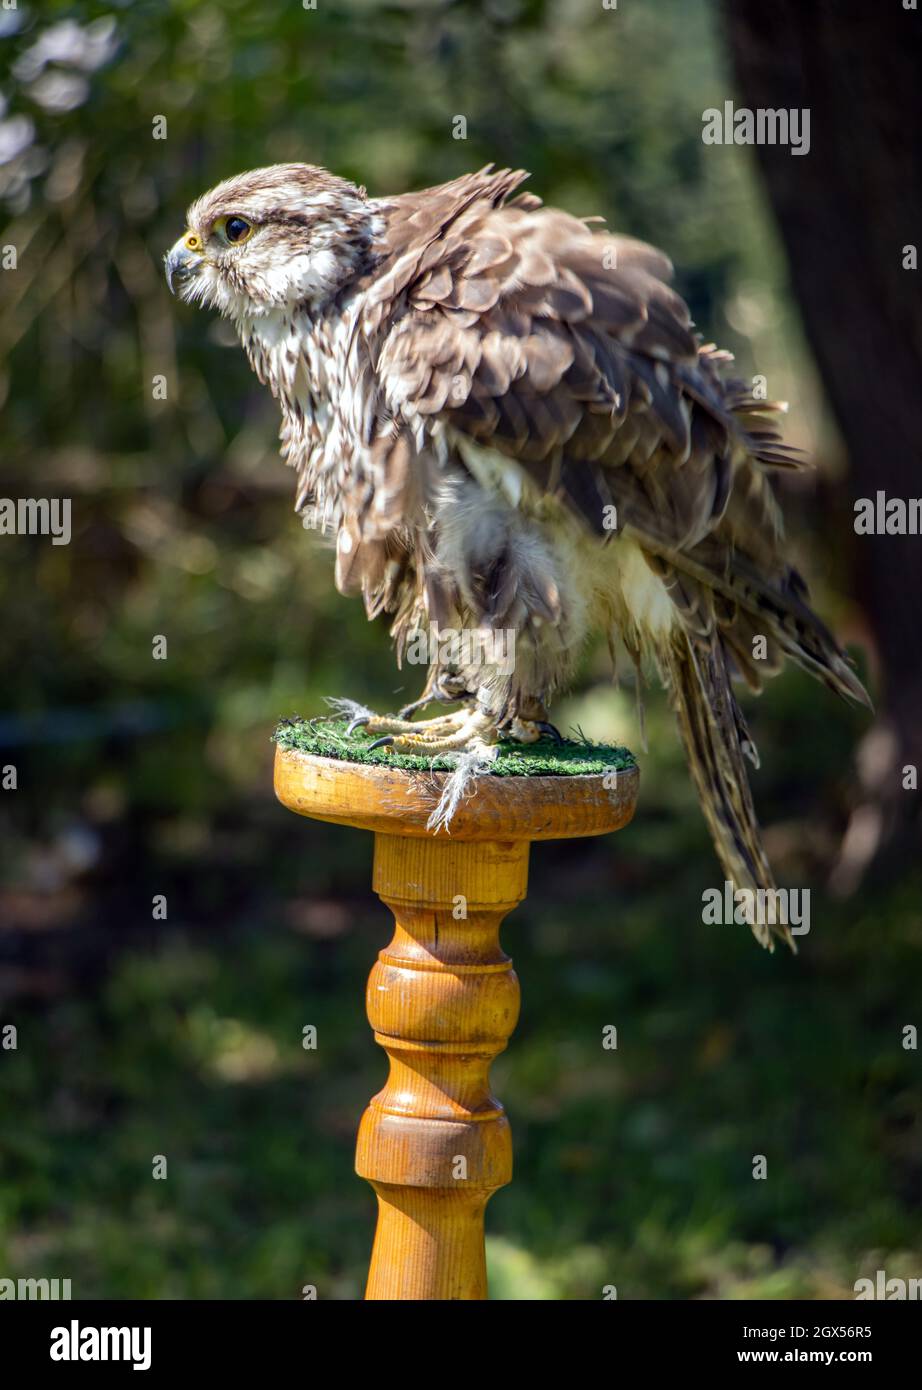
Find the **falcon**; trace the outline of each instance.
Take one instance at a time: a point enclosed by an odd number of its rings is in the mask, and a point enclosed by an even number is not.
[[[467,770],[484,771],[502,739],[530,742],[550,733],[548,702],[568,684],[592,634],[619,641],[638,671],[652,663],[668,689],[704,813],[726,876],[740,889],[775,891],[756,819],[744,760],[759,761],[730,681],[738,677],[755,692],[789,657],[841,695],[868,704],[866,693],[828,629],[809,607],[806,584],[788,558],[770,471],[802,466],[777,429],[778,404],[758,399],[728,372],[730,356],[696,336],[686,303],[669,287],[673,267],[661,251],[519,192],[526,173],[490,167],[423,191],[381,198],[316,166],[284,163],[231,177],[191,204],[185,232],[164,259],[169,288],[184,300],[216,309],[233,322],[253,369],[280,403],[281,451],[297,474],[296,511],[335,542],[335,582],[340,593],[362,595],[369,620],[388,614],[399,663],[420,633],[433,637],[421,698],[392,718],[346,703],[340,706],[396,752],[457,756]],[[752,923],[762,945],[788,935],[785,925]],[[459,706],[428,721],[411,717],[433,700]],[[443,642],[444,633],[478,640]]]

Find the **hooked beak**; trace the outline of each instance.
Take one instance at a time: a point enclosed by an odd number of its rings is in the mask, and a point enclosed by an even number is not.
[[[175,295],[191,277],[198,273],[204,262],[204,258],[201,253],[201,241],[194,233],[187,233],[178,240],[164,258],[166,280],[171,293]]]

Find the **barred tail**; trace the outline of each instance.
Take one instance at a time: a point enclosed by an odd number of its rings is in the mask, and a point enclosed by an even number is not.
[[[723,645],[719,636],[697,637],[676,630],[658,651],[659,665],[668,687],[692,773],[720,863],[737,889],[773,890],[776,885],[762,844],[743,755],[757,762],[755,751],[732,690]],[[796,949],[788,927],[783,923],[760,923],[754,915],[750,924],[758,942],[773,951],[775,936],[786,941],[792,950]]]

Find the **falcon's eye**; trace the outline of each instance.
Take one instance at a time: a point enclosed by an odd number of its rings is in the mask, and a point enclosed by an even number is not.
[[[237,215],[218,219],[213,229],[221,234],[227,242],[233,245],[238,245],[247,240],[253,230],[251,224],[243,218]]]

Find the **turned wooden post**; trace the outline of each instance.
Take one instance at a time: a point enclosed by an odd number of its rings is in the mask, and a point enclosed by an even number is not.
[[[391,1059],[387,1082],[365,1111],[359,1130],[355,1170],[376,1190],[379,1212],[366,1295],[368,1299],[485,1299],[484,1209],[492,1193],[511,1180],[511,1135],[506,1113],[490,1088],[489,1067],[514,1030],[519,1010],[519,986],[510,960],[499,947],[499,924],[526,894],[529,844],[534,840],[593,835],[619,829],[633,816],[638,782],[636,767],[612,775],[482,777],[452,818],[450,834],[425,829],[447,774],[417,774],[383,766],[363,765],[277,748],[274,786],[282,804],[300,814],[375,832],[374,888],[395,917],[395,933],[370,973],[366,996],[368,1016],[376,1039]]]

